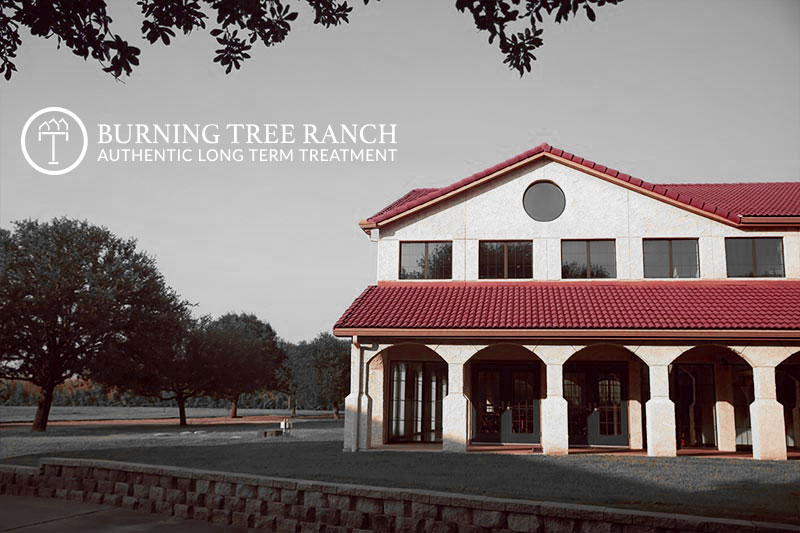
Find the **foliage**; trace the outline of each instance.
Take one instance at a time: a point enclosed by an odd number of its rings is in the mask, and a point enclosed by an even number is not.
[[[30,381],[42,388],[34,430],[45,430],[54,388],[72,375],[84,375],[101,355],[112,349],[122,353],[135,347],[136,332],[151,330],[155,318],[164,308],[164,301],[177,298],[166,286],[151,257],[136,250],[136,241],[119,239],[106,229],[75,220],[60,218],[47,223],[29,220],[14,223],[15,231],[0,234],[0,303],[0,378]]]
[[[210,351],[205,349],[205,329],[209,322],[209,318],[193,319],[187,303],[165,293],[161,311],[154,317],[152,327],[133,332],[128,348],[124,350],[109,350],[91,368],[92,379],[119,390],[166,400],[175,400],[178,406],[181,426],[186,424],[185,409],[187,399],[213,391],[215,365]]]
[[[286,40],[299,13],[290,8],[288,0],[138,0],[143,19],[141,34],[151,44],[169,45],[178,31],[186,35],[196,30],[206,30],[208,20],[212,19],[210,33],[219,44],[213,61],[220,64],[227,73],[240,68],[243,61],[251,58],[250,52],[254,43],[259,42],[268,48]],[[55,0],[48,2],[32,2],[25,0],[0,0],[0,70],[8,81],[17,69],[14,60],[21,42],[20,27],[28,28],[33,36],[48,38],[56,37],[59,47],[63,44],[81,58],[97,60],[104,71],[118,79],[123,75],[129,75],[138,64],[141,50],[111,31],[112,18],[108,15],[105,0]],[[541,24],[546,16],[560,23],[576,16],[580,10],[592,21],[596,20],[594,8],[617,4],[623,0],[456,0],[455,6],[459,11],[470,13],[478,30],[487,32],[489,43],[497,43],[507,65],[521,75],[531,71],[531,64],[536,58],[532,52],[543,44]],[[348,22],[353,8],[344,0],[304,0],[314,12],[314,23],[325,27],[338,26]]]
[[[313,358],[313,365],[316,371],[320,397],[323,406],[334,408],[334,413],[338,418],[338,408],[349,391],[350,385],[350,354],[349,343],[343,340],[339,340],[329,333],[320,333],[311,343]]]
[[[273,328],[252,314],[238,314],[228,313],[208,323],[205,328],[202,348],[205,352],[204,359],[210,362],[213,379],[207,390],[220,397],[236,401],[241,393],[250,393],[278,386],[277,372],[286,356],[280,348]]]
[[[316,371],[313,365],[313,358],[314,354],[312,343],[305,341],[297,343],[288,343],[284,341],[283,344],[287,357],[279,371],[280,383],[279,389],[293,399],[293,404],[296,408],[315,409],[321,407],[319,388]]]

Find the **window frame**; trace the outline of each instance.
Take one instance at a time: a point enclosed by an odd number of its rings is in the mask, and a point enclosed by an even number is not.
[[[785,248],[783,235],[779,236],[736,237],[725,237],[724,241],[726,270],[726,277],[733,279],[749,279],[747,278],[760,279],[786,278]],[[758,271],[758,263],[756,251],[756,241],[765,239],[776,240],[780,242],[781,275],[769,276],[757,275]],[[732,276],[729,274],[728,253],[728,242],[733,240],[749,240],[751,244],[752,270],[752,274],[747,276]]]
[[[578,280],[595,279],[600,279],[604,280],[613,279],[618,279],[616,249],[616,238],[607,239],[605,238],[594,238],[592,239],[560,239],[561,280],[570,280],[574,279]],[[565,278],[563,275],[563,269],[564,265],[563,258],[564,257],[563,246],[563,242],[585,242],[586,246],[586,277],[574,278]],[[592,265],[591,260],[590,243],[598,241],[603,242],[611,242],[613,246],[614,268],[614,277],[592,277],[591,272]]]
[[[533,240],[478,240],[478,280],[503,280],[534,279],[533,272]],[[481,277],[481,244],[503,244],[503,270],[504,276],[495,278],[493,277]],[[508,244],[527,244],[530,246],[531,258],[531,269],[530,276],[521,278],[515,277],[509,277]]]
[[[643,268],[642,273],[643,279],[702,279],[700,260],[699,238],[685,237],[658,237],[656,238],[642,238],[642,264]],[[675,277],[671,276],[667,277],[648,277],[646,274],[647,270],[646,263],[646,256],[643,244],[647,241],[668,241],[668,260],[669,258],[668,268],[669,272],[673,272],[673,242],[674,240],[695,241],[695,248],[697,263],[697,276],[689,277]]]
[[[409,240],[409,241],[399,241],[398,260],[398,280],[411,281],[436,281],[453,280],[453,275],[452,271],[453,265],[452,247],[453,245],[453,240]],[[403,256],[402,249],[404,244],[425,244],[423,272],[423,278],[403,278],[402,275],[403,270],[402,263]],[[450,275],[446,278],[434,278],[426,277],[426,274],[430,272],[429,244],[450,244]]]

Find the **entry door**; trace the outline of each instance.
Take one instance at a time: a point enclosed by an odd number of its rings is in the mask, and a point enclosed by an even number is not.
[[[568,403],[568,428],[570,445],[597,445],[624,446],[628,444],[627,407],[627,368],[623,366],[605,366],[573,365],[566,367],[564,375],[564,396]]]
[[[524,365],[476,365],[474,372],[473,390],[475,391],[474,422],[474,442],[519,443],[539,443],[539,396],[538,373],[535,367]]]

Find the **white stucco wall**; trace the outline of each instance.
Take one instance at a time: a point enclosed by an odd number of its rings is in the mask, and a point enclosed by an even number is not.
[[[699,242],[700,277],[704,279],[726,279],[725,236],[783,236],[786,278],[800,278],[800,232],[774,231],[763,232],[743,231],[646,196],[555,162],[539,162],[499,179],[381,229],[378,244],[378,261],[377,280],[382,281],[399,280],[399,242],[404,241],[427,240],[453,240],[453,280],[478,280],[478,240],[533,240],[533,278],[539,280],[561,280],[561,239],[616,239],[617,279],[643,279],[642,238],[697,238]],[[524,192],[530,184],[539,180],[553,181],[564,191],[566,202],[564,213],[552,222],[536,222],[523,209],[522,200]]]

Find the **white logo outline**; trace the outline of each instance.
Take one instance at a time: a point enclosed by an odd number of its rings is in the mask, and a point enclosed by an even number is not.
[[[26,122],[22,130],[21,139],[21,147],[23,155],[30,166],[35,170],[43,174],[50,175],[60,175],[65,174],[73,170],[81,163],[85,156],[88,148],[88,134],[84,124],[76,114],[66,108],[58,107],[48,107],[39,110],[30,117]],[[77,123],[81,130],[83,141],[81,152],[77,159],[70,165],[64,169],[52,170],[44,168],[35,163],[29,154],[26,145],[26,135],[31,124],[40,116],[49,112],[60,112],[70,117]],[[39,128],[38,135],[39,140],[42,141],[42,135],[49,135],[51,138],[51,159],[47,164],[58,164],[55,160],[55,139],[56,133],[60,134],[64,133],[65,140],[69,140],[68,129],[68,125],[62,117],[60,120],[53,119],[43,122]],[[65,127],[64,131],[55,132],[51,131],[42,131],[40,127],[51,122],[55,124],[62,123]]]

